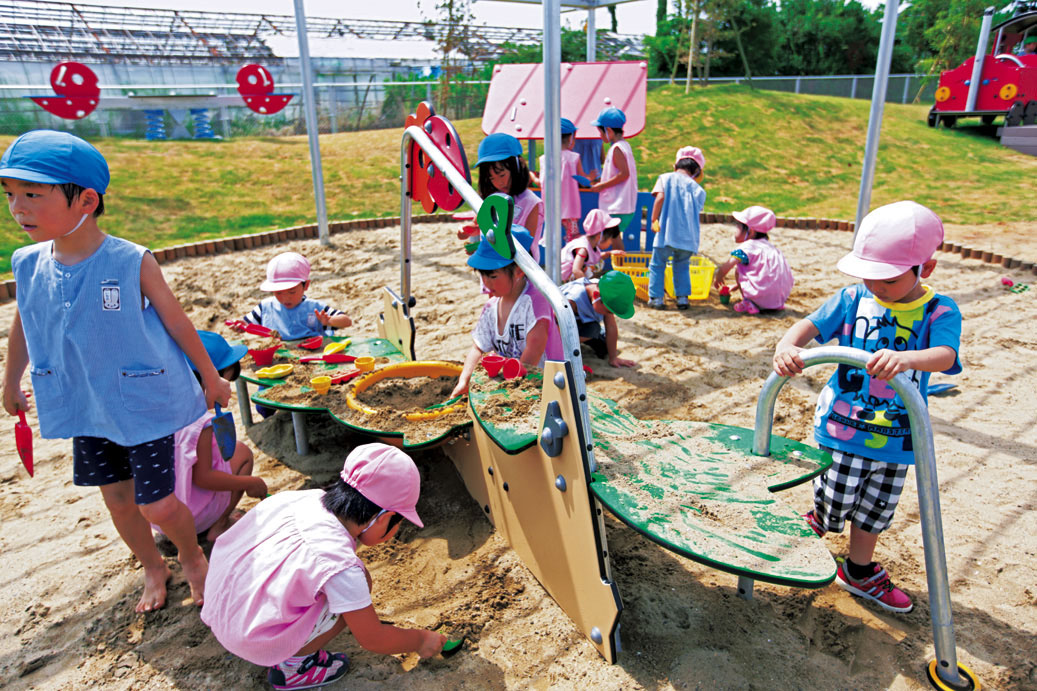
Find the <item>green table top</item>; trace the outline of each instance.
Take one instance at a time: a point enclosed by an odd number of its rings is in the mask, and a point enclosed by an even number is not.
[[[338,336],[325,337],[323,342],[341,342],[348,339],[352,341],[343,352],[355,356],[370,356],[378,358],[387,358],[391,362],[402,362],[407,359],[387,339]],[[275,353],[273,364],[289,363],[294,364],[304,357],[321,355],[323,350],[309,350],[297,347],[300,341],[285,342]],[[255,366],[248,356],[247,365],[243,364],[241,378],[248,382],[265,387],[275,386],[290,380],[290,377],[283,379],[265,379],[256,377],[255,372],[260,368]],[[332,375],[335,371],[344,372],[354,369],[352,363],[326,364],[317,362],[310,365],[311,368],[322,368]]]

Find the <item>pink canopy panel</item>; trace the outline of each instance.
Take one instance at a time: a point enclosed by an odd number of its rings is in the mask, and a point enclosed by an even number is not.
[[[619,62],[561,63],[561,117],[571,119],[578,128],[577,139],[597,139],[597,129],[591,124],[602,109],[611,106],[621,109],[627,117],[623,136],[630,138],[640,133],[645,127],[647,64],[642,61],[617,61]],[[484,109],[482,128],[485,134],[504,132],[521,139],[543,140],[544,136],[544,81],[543,64],[506,64],[495,66]]]

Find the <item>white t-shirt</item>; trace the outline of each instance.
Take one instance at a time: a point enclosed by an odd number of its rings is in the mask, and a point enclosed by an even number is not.
[[[324,586],[323,591],[328,601],[328,608],[331,613],[338,614],[359,610],[370,606],[372,602],[364,569],[359,566],[353,566],[345,569],[328,579]]]
[[[497,318],[500,298],[492,298],[486,303],[473,332],[473,342],[483,352],[495,352],[504,357],[520,358],[526,347],[526,339],[528,334],[542,318],[549,320],[549,334],[544,356],[559,360],[561,350],[559,337],[553,321],[553,314],[549,304],[532,285],[528,284],[513,306],[502,331],[497,332]],[[543,356],[537,366],[543,366]]]

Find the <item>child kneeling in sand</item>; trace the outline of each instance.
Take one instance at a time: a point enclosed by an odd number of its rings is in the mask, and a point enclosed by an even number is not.
[[[484,353],[494,352],[504,357],[519,358],[524,365],[541,366],[546,358],[561,359],[562,354],[560,337],[551,306],[513,261],[502,257],[484,238],[466,263],[479,272],[484,288],[491,296],[484,307],[473,333],[473,344],[465,360],[462,372],[451,395],[457,396],[467,392],[471,376]],[[532,235],[520,226],[512,225],[512,236],[529,253],[534,245]]]
[[[415,508],[420,492],[420,475],[412,459],[399,449],[376,443],[357,447],[347,456],[340,475],[325,490],[285,491],[261,502],[217,539],[211,554],[205,605],[200,616],[227,651],[258,665],[269,666],[267,680],[277,690],[321,687],[343,677],[350,665],[346,653],[328,653],[322,648],[348,626],[358,643],[369,651],[387,654],[413,652],[425,658],[438,654],[447,638],[429,630],[405,629],[382,623],[371,602],[371,578],[355,551],[360,544],[373,546],[393,539],[403,518],[423,528]]]
[[[267,495],[267,485],[262,478],[252,476],[254,458],[251,449],[239,440],[230,459],[223,459],[212,428],[213,413],[207,412],[194,422],[174,434],[175,495],[192,513],[196,533],[206,532],[206,538],[212,542],[233,523],[232,515],[243,494],[257,499]],[[247,351],[245,346],[231,346],[220,334],[199,330],[198,334],[209,356],[221,377],[230,382],[237,380],[241,370],[239,361]],[[160,526],[152,525],[153,530],[162,533]]]
[[[636,289],[630,277],[617,271],[608,271],[599,279],[582,278],[561,285],[562,296],[569,300],[576,318],[580,341],[592,349],[598,357],[606,358],[612,367],[632,367],[636,365],[635,361],[618,357],[618,326],[615,318],[629,319],[634,313],[634,300]]]
[[[776,218],[772,210],[759,206],[751,206],[740,212],[734,212],[733,216],[738,224],[735,241],[741,246],[731,252],[731,258],[718,268],[714,280],[714,285],[719,291],[724,285],[724,279],[731,270],[735,270],[737,287],[743,299],[734,305],[734,311],[747,314],[758,314],[761,309],[777,310],[783,309],[794,284],[792,272],[781,250],[770,242],[769,233],[775,226]]]

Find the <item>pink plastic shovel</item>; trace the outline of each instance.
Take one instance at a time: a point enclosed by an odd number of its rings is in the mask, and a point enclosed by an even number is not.
[[[18,410],[17,414],[20,420],[15,424],[15,437],[17,449],[22,462],[31,478],[34,474],[32,442],[32,432],[25,418],[24,411]]]

